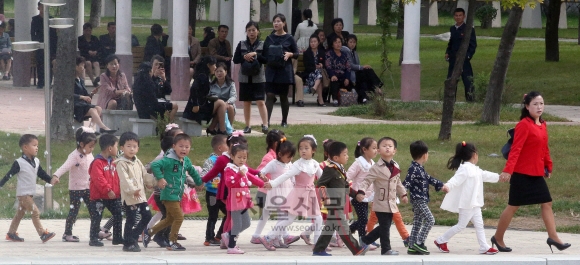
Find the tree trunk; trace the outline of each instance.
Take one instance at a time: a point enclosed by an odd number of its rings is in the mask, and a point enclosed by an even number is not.
[[[404,37],[404,5],[402,0],[399,0],[398,3],[398,15],[397,30],[397,34],[396,39],[403,39]]]
[[[486,95],[481,119],[483,122],[495,125],[499,125],[500,116],[501,102],[506,76],[510,60],[519,28],[523,13],[523,9],[518,6],[514,6],[511,10],[501,38],[493,69],[491,73]]]
[[[72,128],[73,118],[73,107],[74,103],[73,99],[76,61],[77,38],[76,34],[77,30],[77,24],[73,22],[73,27],[62,29],[58,29],[57,58],[57,62],[58,68],[55,72],[53,94],[51,124],[51,139],[58,141],[64,141],[74,139],[74,133]],[[62,17],[76,18],[78,13],[78,0],[67,0],[65,5],[60,8]]]
[[[326,35],[330,34],[333,31],[331,23],[334,18],[335,18],[334,13],[334,1],[332,0],[324,0],[324,18],[323,29]]]
[[[580,5],[578,5],[578,10],[579,16],[578,23],[579,21],[578,26],[578,45],[580,45]]]
[[[455,99],[456,101],[456,91],[458,80],[463,70],[463,66],[470,40],[470,37],[464,37],[457,54],[453,71],[451,77],[445,81],[444,98],[442,116],[441,125],[438,140],[451,140],[451,133],[453,118]],[[476,0],[469,0],[468,14],[467,16],[466,27],[464,31],[464,36],[470,36],[473,29],[474,14],[476,2]]]
[[[193,27],[192,28],[192,36],[195,36],[196,28],[197,14],[198,0],[189,0],[189,26]]]
[[[4,6],[4,2],[5,2],[4,0],[0,0],[0,14],[4,14],[5,13]]]
[[[562,2],[561,0],[550,0],[548,7],[546,28],[545,35],[545,61],[552,61],[556,62],[559,61],[559,49],[558,36],[560,11],[560,7]]]
[[[261,0],[260,2],[260,22],[270,22],[270,17],[269,2],[271,1],[266,1],[266,3],[263,3]]]
[[[91,3],[91,8],[89,21],[91,24],[93,28],[97,28],[99,26],[101,17],[101,14],[102,0],[92,0]]]

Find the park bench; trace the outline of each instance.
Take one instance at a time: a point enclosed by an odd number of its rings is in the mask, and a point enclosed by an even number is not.
[[[295,76],[299,76],[298,77],[303,79],[303,83],[306,82],[302,76],[305,70],[305,68],[303,58],[303,54],[301,53],[296,60],[297,60],[297,65],[295,73]],[[295,101],[296,89],[304,89],[302,88],[297,88],[296,83],[290,87],[292,91],[289,91],[289,97],[291,94],[292,98],[292,104],[295,104]]]
[[[117,131],[114,135],[120,135],[124,132],[129,131],[133,131],[141,137],[151,136],[156,135],[156,122],[152,119],[141,119],[139,118],[136,110],[103,110],[102,115],[103,117],[103,121],[108,127]],[[202,130],[202,125],[194,121],[181,118],[183,116],[183,112],[177,112],[175,117],[180,117],[175,121],[185,133],[191,136],[201,136]]]

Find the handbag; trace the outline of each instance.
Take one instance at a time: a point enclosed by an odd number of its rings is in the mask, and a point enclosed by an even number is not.
[[[325,88],[330,86],[330,79],[326,70],[327,69],[323,69],[321,70],[322,76],[322,87]]]
[[[507,160],[511,149],[512,143],[513,145],[513,140],[515,132],[515,128],[512,128],[507,131],[507,133],[509,138],[507,142],[504,145],[501,150],[503,157]]]
[[[133,106],[134,104],[133,99],[131,95],[127,95],[129,96],[122,96],[118,99],[117,100],[117,110],[133,110]]]
[[[241,64],[241,72],[243,75],[250,76],[254,76],[260,74],[261,66],[257,59],[257,56],[255,56],[253,61],[250,62],[244,59]],[[250,45],[247,42],[241,41],[246,47],[246,49],[248,52],[253,52]]]
[[[348,106],[357,104],[358,95],[356,91],[357,90],[352,89],[351,91],[341,89],[340,91],[339,89],[339,106]]]

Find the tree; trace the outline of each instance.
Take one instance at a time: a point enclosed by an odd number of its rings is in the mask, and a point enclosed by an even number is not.
[[[261,1],[260,4],[260,22],[270,22],[269,11],[269,1]]]
[[[91,3],[91,8],[89,21],[91,24],[93,28],[97,28],[99,26],[100,22],[101,14],[102,0],[92,0]]]
[[[559,61],[559,41],[558,32],[559,28],[560,8],[562,1],[560,0],[550,0],[548,6],[547,19],[545,35],[545,61],[552,61],[556,62]]]
[[[456,60],[451,77],[445,81],[444,97],[442,117],[440,130],[438,140],[451,140],[451,133],[453,118],[454,106],[456,98],[456,92],[458,80],[463,70],[463,66],[470,40],[470,37],[464,37],[456,56]],[[476,0],[469,0],[469,5],[467,15],[466,27],[464,32],[464,36],[470,36],[473,29],[474,13],[476,2]]]
[[[55,73],[53,92],[53,97],[51,123],[51,139],[58,141],[64,141],[74,138],[74,133],[72,128],[73,116],[73,100],[76,58],[77,41],[76,30],[77,26],[75,22],[72,27],[58,30],[57,59],[58,70]],[[62,17],[76,18],[78,13],[78,0],[67,0],[65,5],[60,8]]]
[[[189,0],[189,26],[193,27],[192,28],[192,36],[195,36],[196,27],[197,15],[198,0]]]
[[[4,2],[5,2],[4,0],[0,0],[0,14],[4,14],[5,10],[4,12]]]
[[[333,31],[331,23],[334,18],[334,0],[324,0],[324,17],[323,30],[325,34],[329,34]]]

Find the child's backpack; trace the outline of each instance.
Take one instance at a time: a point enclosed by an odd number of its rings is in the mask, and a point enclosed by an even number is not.
[[[274,39],[270,36],[267,37],[272,41],[273,45],[272,43],[268,48],[267,57],[267,62],[268,66],[274,69],[277,69],[284,68],[286,64],[286,62],[284,59],[284,54],[285,52],[282,43],[286,41],[292,35],[288,34],[287,33],[286,37],[279,42],[278,43],[274,42]]]
[[[513,140],[515,132],[515,128],[510,128],[512,129],[507,130],[507,134],[509,138],[505,145],[502,147],[501,151],[503,155],[503,156],[507,161],[509,154],[510,150],[513,143]]]

